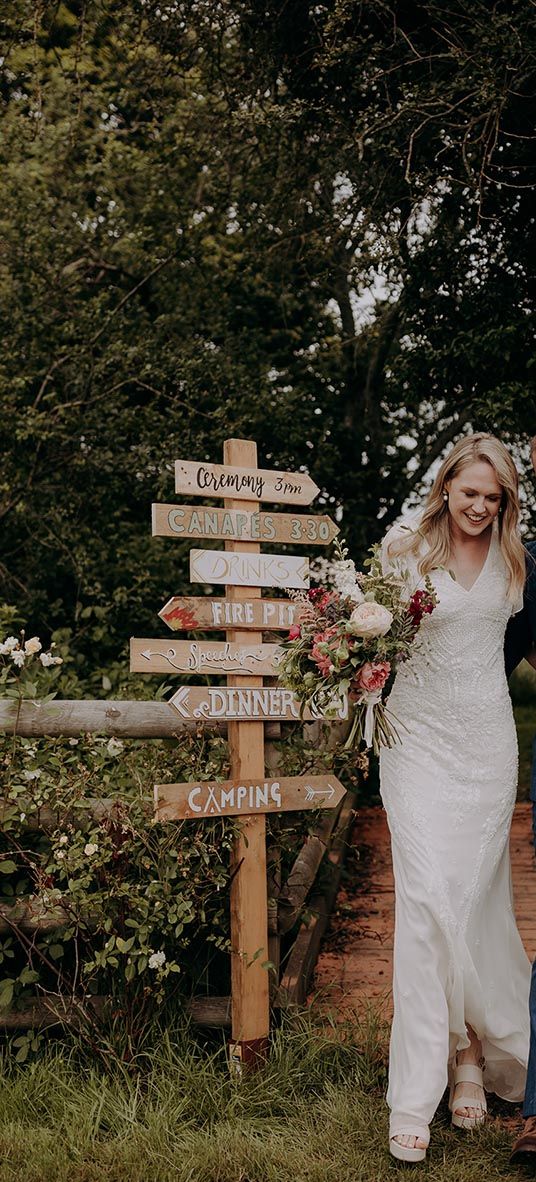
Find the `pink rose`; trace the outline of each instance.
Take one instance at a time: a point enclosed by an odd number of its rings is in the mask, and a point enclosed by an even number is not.
[[[388,679],[391,669],[391,664],[387,661],[372,663],[367,661],[359,670],[353,680],[352,684],[352,688],[363,692],[377,692],[383,689]]]

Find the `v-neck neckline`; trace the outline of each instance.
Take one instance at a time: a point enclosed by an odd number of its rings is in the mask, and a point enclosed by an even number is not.
[[[495,536],[493,526],[492,527],[488,548],[483,564],[475,579],[469,588],[466,588],[454,575],[453,581],[465,594],[470,595],[482,576],[487,566],[490,556]]]

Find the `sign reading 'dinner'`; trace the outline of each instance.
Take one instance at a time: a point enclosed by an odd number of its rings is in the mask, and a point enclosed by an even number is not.
[[[206,538],[311,545],[328,545],[339,532],[338,526],[327,516],[268,513],[220,509],[203,506],[183,506],[153,503],[152,508],[152,536],[169,536],[179,538]]]
[[[320,711],[306,709],[301,714],[299,701],[291,691],[280,687],[242,688],[216,686],[204,687],[181,686],[169,700],[183,719],[235,719],[240,721],[278,719],[301,720],[307,721],[327,717],[345,720],[348,716],[348,699],[346,695],[334,697],[328,710]]]
[[[307,474],[246,468],[197,462],[178,459],[175,464],[175,492],[185,494],[210,497],[218,496],[229,498],[296,504],[310,504],[320,490]]]
[[[190,581],[196,583],[220,583],[237,586],[280,587],[303,589],[309,587],[309,560],[301,557],[263,553],[251,554],[212,550],[199,550],[195,549],[190,551]]]
[[[299,606],[290,600],[276,599],[254,599],[234,601],[222,598],[202,597],[172,597],[164,606],[158,614],[173,631],[186,630],[210,630],[243,629],[288,630],[296,621],[300,610]]]
[[[209,782],[155,785],[156,819],[161,820],[176,820],[189,818],[276,812],[335,807],[345,794],[345,789],[336,777],[319,775],[307,777],[290,777],[277,780]]]
[[[249,645],[235,645],[228,642],[213,642],[178,641],[171,644],[167,640],[130,638],[130,672],[161,673],[171,673],[176,672],[193,674],[210,673],[256,674],[274,676],[283,652],[280,646],[272,644]]]

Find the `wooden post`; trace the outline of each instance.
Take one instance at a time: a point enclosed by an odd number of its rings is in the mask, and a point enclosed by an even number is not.
[[[268,930],[265,816],[251,815],[244,820],[241,833],[235,844],[232,857],[232,879],[230,903],[231,919],[232,1038],[230,1051],[231,1061],[237,1071],[243,1066],[261,1062],[267,1056],[269,1029],[269,974],[265,965],[268,960]],[[265,779],[263,723],[253,722],[245,723],[228,721],[231,778],[255,781]],[[232,439],[224,442],[224,464],[247,468],[257,468],[257,447],[256,442]],[[261,598],[261,588],[227,586],[225,597],[234,602],[242,599]],[[262,643],[262,632],[234,631],[229,633],[230,641],[237,644]],[[263,677],[227,675],[227,686],[262,687]],[[225,508],[258,511],[260,502],[230,499],[224,501]],[[226,542],[226,548],[245,553],[260,553],[260,546],[254,542]]]

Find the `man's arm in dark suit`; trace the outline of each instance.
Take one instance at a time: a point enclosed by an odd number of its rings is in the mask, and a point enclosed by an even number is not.
[[[508,623],[505,640],[505,661],[507,678],[536,643],[536,540],[525,545],[528,553],[527,564],[527,577],[525,586],[523,610],[512,617]]]

